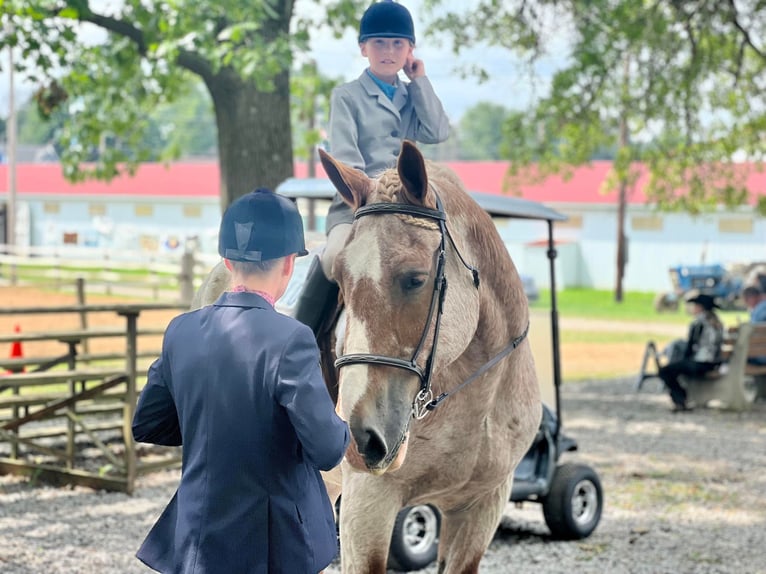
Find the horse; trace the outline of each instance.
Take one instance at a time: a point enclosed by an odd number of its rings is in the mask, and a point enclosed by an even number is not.
[[[481,558],[492,539],[510,495],[514,469],[530,445],[539,427],[542,407],[531,348],[526,336],[530,313],[520,277],[489,215],[467,194],[459,178],[445,166],[425,160],[414,144],[404,141],[395,167],[372,179],[320,150],[321,163],[340,196],[355,210],[355,219],[346,243],[333,264],[333,275],[339,283],[345,316],[335,364],[338,371],[338,412],[348,423],[353,438],[341,466],[342,492],[340,511],[341,563],[344,574],[385,574],[389,541],[396,516],[401,507],[426,503],[436,505],[442,513],[437,571],[447,574],[477,574]]]
[[[446,166],[425,160],[414,144],[404,141],[395,166],[373,179],[347,166],[320,149],[321,163],[340,196],[353,208],[356,216],[346,243],[333,264],[333,275],[338,281],[343,312],[334,314],[321,345],[329,393],[337,403],[337,411],[349,425],[353,439],[340,466],[342,484],[338,487],[335,474],[325,476],[332,501],[342,492],[340,507],[341,568],[344,574],[385,574],[389,543],[397,514],[405,505],[432,504],[442,512],[437,562],[439,574],[476,574],[482,557],[494,535],[510,495],[514,469],[530,445],[539,427],[542,409],[532,351],[526,335],[529,325],[528,304],[519,275],[489,215],[469,196],[458,177]]]

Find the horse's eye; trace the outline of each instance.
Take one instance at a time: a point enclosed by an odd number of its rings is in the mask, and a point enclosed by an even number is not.
[[[421,274],[407,274],[400,278],[401,289],[405,292],[413,291],[421,288],[425,283],[426,276]]]

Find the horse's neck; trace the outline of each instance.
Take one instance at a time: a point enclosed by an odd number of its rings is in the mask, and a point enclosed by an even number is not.
[[[527,298],[512,259],[494,226],[488,227],[485,218],[475,214],[473,219],[470,210],[460,221],[468,222],[456,227],[453,233],[461,253],[468,258],[467,262],[478,268],[481,285],[480,292],[480,313],[476,336],[491,339],[502,334],[507,338],[516,336],[524,329],[529,319]],[[448,255],[455,260],[454,273],[468,273],[463,267],[453,247],[448,246],[453,252]]]

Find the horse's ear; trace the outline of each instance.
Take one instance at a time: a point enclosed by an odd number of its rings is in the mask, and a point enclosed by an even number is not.
[[[402,192],[406,201],[412,204],[435,208],[436,202],[430,195],[426,170],[425,161],[421,153],[414,143],[404,139],[398,160],[397,169],[403,187]]]
[[[323,167],[329,178],[344,200],[348,204],[355,210],[364,205],[370,192],[371,187],[371,180],[361,171],[350,167],[338,161],[329,154],[320,148],[318,151]]]

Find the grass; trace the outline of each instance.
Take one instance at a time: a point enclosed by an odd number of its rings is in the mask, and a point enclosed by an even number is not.
[[[621,303],[616,302],[613,291],[581,288],[568,288],[557,292],[557,303],[560,317],[576,317],[616,321],[650,322],[687,325],[691,320],[683,305],[677,311],[659,313],[654,310],[655,293],[645,292],[625,292]],[[735,324],[739,320],[745,323],[748,319],[748,313],[744,311],[722,311],[718,313],[726,325]],[[550,290],[542,289],[539,300],[532,304],[533,308],[550,309]]]

